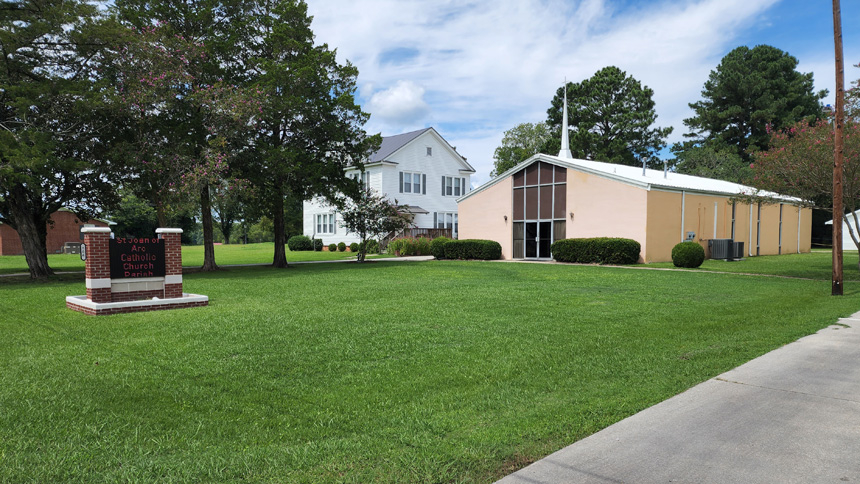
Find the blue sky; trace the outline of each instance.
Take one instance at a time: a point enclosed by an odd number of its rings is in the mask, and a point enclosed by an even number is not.
[[[698,101],[705,79],[727,52],[740,45],[772,44],[798,58],[800,72],[813,72],[817,89],[828,89],[831,93],[824,103],[832,103],[835,82],[831,2],[819,0],[669,0],[665,1],[561,0],[428,1],[424,0],[307,0],[317,41],[337,49],[340,62],[350,61],[359,68],[360,103],[372,114],[367,131],[391,135],[429,126],[435,127],[478,171],[472,182],[479,184],[489,180],[493,152],[507,130],[520,123],[544,121],[551,98],[565,78],[578,83],[606,65],[615,65],[653,89],[658,117],[656,126],[674,126],[669,142],[679,141],[687,130],[681,121],[692,114],[687,103]],[[841,1],[847,83],[860,77],[860,36],[855,26],[860,18],[860,1]]]

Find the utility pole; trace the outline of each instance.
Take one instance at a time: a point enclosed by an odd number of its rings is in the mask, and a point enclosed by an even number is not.
[[[843,150],[844,98],[844,76],[843,53],[840,0],[833,0],[833,14],[835,49],[836,98],[835,100],[834,147],[833,202],[833,246],[832,295],[843,295],[842,225],[843,215]]]

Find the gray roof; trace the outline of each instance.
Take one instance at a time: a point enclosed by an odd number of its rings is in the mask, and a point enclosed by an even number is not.
[[[392,136],[383,137],[379,150],[370,155],[368,162],[370,163],[383,161],[389,156],[419,136],[433,128],[424,128],[424,129]]]

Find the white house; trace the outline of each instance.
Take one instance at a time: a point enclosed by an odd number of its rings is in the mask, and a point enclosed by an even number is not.
[[[855,223],[855,214],[859,220],[860,218],[860,211],[852,213],[847,213],[843,216],[842,239],[842,247],[843,251],[848,250],[857,250],[857,247],[850,235],[849,230],[849,226],[856,236],[860,237],[860,233]],[[825,225],[833,226],[833,220],[825,221]]]
[[[413,223],[417,229],[444,228],[451,229],[454,237],[458,236],[459,224],[456,199],[468,192],[470,188],[470,177],[476,171],[433,127],[384,138],[378,151],[372,154],[364,164],[364,174],[352,167],[346,168],[347,176],[360,177],[365,185],[387,196],[401,205],[406,205],[414,216]],[[335,208],[319,197],[303,203],[303,233],[310,237],[322,239],[324,244],[360,242],[357,235],[346,231],[342,224],[342,218]]]

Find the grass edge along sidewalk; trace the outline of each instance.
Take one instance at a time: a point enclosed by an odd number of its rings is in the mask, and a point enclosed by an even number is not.
[[[828,282],[683,272],[621,270],[581,266],[466,262],[399,263],[395,264],[311,264],[284,271],[261,266],[187,275],[187,290],[211,296],[209,308],[92,318],[66,310],[60,301],[81,282],[3,283],[0,359],[0,482],[92,481],[197,482],[489,482],[709,378],[856,312],[858,289],[846,284],[846,297],[830,298]]]

